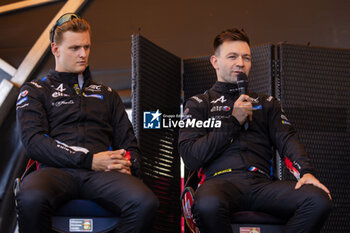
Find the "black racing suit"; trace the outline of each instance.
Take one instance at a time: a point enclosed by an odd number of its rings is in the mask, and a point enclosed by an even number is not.
[[[27,156],[39,162],[41,166],[39,170],[28,175],[23,181],[20,193],[18,197],[19,224],[21,232],[49,232],[51,211],[68,200],[76,198],[92,199],[121,215],[121,232],[133,231],[138,232],[150,222],[157,204],[157,200],[148,188],[134,177],[117,172],[96,172],[91,170],[93,154],[104,151],[121,149],[130,150],[133,175],[139,176],[140,172],[139,159],[139,152],[131,124],[128,118],[121,100],[117,93],[109,87],[94,83],[91,79],[90,72],[88,68],[83,72],[84,82],[81,89],[78,83],[78,74],[59,72],[52,70],[41,80],[25,83],[22,87],[17,102],[17,118],[19,123],[23,144],[26,150]],[[145,222],[138,219],[142,214],[132,212],[130,208],[130,202],[134,202],[135,209],[143,208],[149,222]],[[123,215],[127,216],[125,222],[136,218],[141,224],[124,224]],[[131,200],[133,192],[139,193],[135,200]],[[58,197],[52,194],[56,192],[59,186],[60,193]],[[41,207],[43,203],[50,203],[50,206]],[[148,203],[144,208],[142,203]],[[123,193],[119,191],[125,189]]]
[[[202,168],[207,179],[196,192],[193,212],[198,225],[202,233],[207,232],[231,232],[229,214],[239,210],[257,210],[267,212],[281,216],[278,205],[275,209],[269,201],[274,201],[282,206],[283,198],[291,199],[290,204],[282,215],[289,219],[297,209],[295,203],[301,203],[306,195],[294,196],[290,194],[282,198],[282,194],[293,193],[295,182],[283,186],[283,181],[273,182],[271,176],[271,165],[276,148],[280,155],[288,157],[299,172],[301,177],[305,174],[314,172],[306,153],[289,121],[281,109],[279,102],[274,97],[249,93],[253,107],[253,120],[247,122],[249,128],[240,125],[236,118],[232,116],[233,105],[239,96],[237,86],[229,83],[216,82],[214,86],[203,94],[192,97],[187,100],[184,110],[184,121],[205,121],[209,119],[222,122],[219,128],[211,127],[207,128],[191,127],[180,129],[179,142],[179,151],[188,169],[195,170]],[[286,227],[285,232],[304,232],[299,229],[305,229],[305,232],[312,232],[311,228],[315,229],[315,223],[308,219],[301,219],[297,216],[290,221],[293,227]],[[329,210],[327,195],[320,189],[313,187],[307,187],[314,192],[320,194],[325,203],[324,208]],[[319,218],[323,218],[328,215],[321,211],[323,215],[315,220],[318,224]],[[281,184],[273,187],[274,183]],[[260,197],[260,204],[256,201]],[[278,197],[272,200],[271,196]]]

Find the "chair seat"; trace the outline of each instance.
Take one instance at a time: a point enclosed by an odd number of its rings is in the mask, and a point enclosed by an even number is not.
[[[57,210],[55,212],[52,218],[52,229],[57,232],[88,232],[101,233],[110,231],[115,229],[120,220],[119,217],[92,201],[88,200],[80,200],[76,199],[68,202],[61,207]]]
[[[231,223],[242,223],[247,224],[251,223],[260,224],[282,225],[286,224],[287,220],[279,218],[275,216],[266,213],[253,211],[241,211],[233,214],[231,218]]]
[[[57,216],[77,216],[81,217],[83,216],[104,217],[115,217],[115,214],[105,209],[95,202],[90,200],[76,199],[69,201],[65,204],[55,211],[54,215]]]
[[[231,225],[233,233],[282,233],[283,231],[284,225],[276,225],[258,224],[233,224]]]
[[[281,219],[275,216],[265,213],[261,212],[249,211],[240,211],[242,212],[237,212],[232,215],[231,220],[231,224],[233,232],[236,233],[256,232],[263,233],[281,233],[287,220]]]

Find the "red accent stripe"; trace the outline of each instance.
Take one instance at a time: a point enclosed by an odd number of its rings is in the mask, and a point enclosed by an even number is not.
[[[124,157],[126,159],[129,161],[130,161],[131,157],[130,151],[126,151],[126,153]]]

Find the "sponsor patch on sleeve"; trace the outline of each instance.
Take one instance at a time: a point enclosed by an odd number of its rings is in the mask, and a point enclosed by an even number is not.
[[[281,114],[281,119],[284,120],[289,121],[287,117],[285,115]]]
[[[199,103],[203,102],[203,100],[196,96],[192,96],[194,97],[190,97],[195,100]]]
[[[273,96],[269,96],[266,100],[269,102],[271,102],[273,100]]]
[[[37,88],[42,88],[42,86],[37,83],[33,81],[29,82]]]
[[[18,103],[16,104],[17,106],[22,104],[28,100],[28,97],[25,97],[23,98],[16,102]]]
[[[282,124],[289,125],[290,125],[292,124],[288,121],[284,120],[282,120]]]
[[[16,105],[16,110],[27,107],[29,104],[30,103],[25,103],[25,104],[17,106]]]
[[[19,100],[24,97],[27,96],[28,92],[29,94],[28,90],[25,90],[20,93],[19,94],[17,100]]]
[[[71,154],[75,154],[77,152],[82,152],[86,154],[90,151],[89,150],[85,148],[77,146],[69,146],[66,144],[57,140],[55,140],[57,143],[57,147],[66,151],[70,153]]]
[[[188,108],[186,108],[183,113],[182,120],[186,120],[191,118],[191,115],[189,113],[190,109]]]
[[[287,117],[285,116],[287,115],[281,114],[281,120],[282,124],[288,125],[292,125],[291,124]]]

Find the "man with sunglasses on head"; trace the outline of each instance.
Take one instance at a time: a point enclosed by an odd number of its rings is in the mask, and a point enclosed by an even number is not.
[[[331,208],[329,190],[315,178],[313,168],[304,148],[299,141],[296,133],[282,110],[278,101],[271,96],[261,95],[254,93],[239,93],[244,86],[238,85],[241,77],[244,81],[250,72],[251,64],[251,54],[249,38],[243,30],[235,29],[228,29],[217,35],[214,40],[214,53],[211,57],[210,61],[216,71],[217,81],[212,88],[202,94],[189,98],[186,103],[184,119],[191,121],[213,119],[221,121],[221,127],[213,128],[181,128],[179,135],[179,151],[187,167],[192,170],[201,169],[206,179],[196,191],[192,208],[193,216],[201,233],[232,233],[230,220],[233,213],[240,211],[253,211],[264,212],[288,220],[283,230],[286,233],[312,233],[319,232],[327,217]],[[279,153],[292,161],[300,178],[298,182],[273,180],[271,176],[271,162],[275,153],[273,148],[278,149]]]
[[[28,157],[39,162],[39,169],[31,173],[24,178],[17,199],[19,229],[20,233],[44,233],[51,232],[51,216],[53,211],[71,199],[87,199],[92,200],[109,210],[119,215],[121,219],[117,232],[148,232],[159,204],[157,199],[150,189],[146,186],[136,177],[140,176],[139,151],[134,133],[122,102],[117,93],[109,87],[94,83],[91,79],[88,63],[91,45],[89,24],[78,16],[74,14],[68,13],[60,17],[50,32],[51,42],[51,50],[55,58],[55,70],[50,70],[48,74],[40,80],[30,82],[23,85],[17,101],[17,117],[20,127],[23,143]]]

